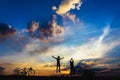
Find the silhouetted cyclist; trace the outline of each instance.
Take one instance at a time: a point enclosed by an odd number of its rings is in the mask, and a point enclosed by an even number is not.
[[[59,58],[57,58],[53,56],[52,57],[57,60],[56,72],[57,74],[58,71],[61,72],[60,69],[60,60],[61,60],[65,57],[60,58],[60,56],[57,57]]]
[[[73,75],[75,73],[74,70],[74,61],[72,57],[70,60],[70,75]]]

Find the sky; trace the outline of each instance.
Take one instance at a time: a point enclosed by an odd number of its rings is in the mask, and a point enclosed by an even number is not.
[[[36,70],[36,75],[42,76],[41,75],[47,76],[54,75],[58,75],[55,73],[55,69],[56,61],[50,56],[54,55],[55,57],[59,56],[65,58],[61,62],[61,66],[62,70],[61,74],[69,74],[69,64],[70,58],[73,58],[75,63],[75,68],[81,69],[80,65],[81,63],[92,67],[92,69],[100,69],[96,72],[103,73],[109,73],[112,71],[114,72],[110,74],[120,73],[120,58],[119,60],[120,54],[120,27],[120,9],[119,0],[19,0],[21,1],[15,0],[1,0],[0,9],[0,65],[0,74],[9,75],[16,74],[15,69],[20,68],[28,67],[32,67]],[[117,69],[119,71],[113,71]]]

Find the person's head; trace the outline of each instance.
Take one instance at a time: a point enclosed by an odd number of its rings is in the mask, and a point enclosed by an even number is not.
[[[70,59],[73,60],[73,58]]]
[[[57,57],[60,58],[60,56]]]

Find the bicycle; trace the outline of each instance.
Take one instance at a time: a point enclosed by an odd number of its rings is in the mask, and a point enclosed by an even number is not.
[[[19,75],[26,76],[35,76],[35,70],[32,69],[32,67],[28,68],[19,69]]]

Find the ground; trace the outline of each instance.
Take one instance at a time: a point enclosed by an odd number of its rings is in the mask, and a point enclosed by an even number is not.
[[[106,76],[102,77],[104,76],[89,77],[73,76],[75,77],[71,76],[0,76],[0,80],[120,80],[120,79],[119,75],[118,77],[112,76]]]

